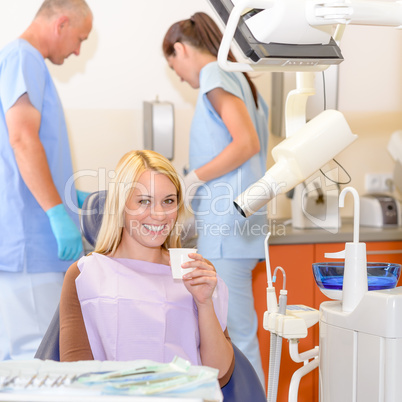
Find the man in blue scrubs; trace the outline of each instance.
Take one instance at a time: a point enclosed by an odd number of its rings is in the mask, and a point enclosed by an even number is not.
[[[82,244],[77,211],[77,196],[72,178],[73,172],[66,123],[61,103],[44,59],[60,66],[71,54],[79,55],[81,44],[88,36],[92,28],[92,13],[84,0],[45,0],[30,25],[23,34],[0,51],[0,360],[32,358],[45,332],[59,301],[64,273],[70,264],[82,255]]]

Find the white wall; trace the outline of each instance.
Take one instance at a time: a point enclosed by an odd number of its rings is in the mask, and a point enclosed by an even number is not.
[[[214,12],[206,0],[155,0],[151,1],[125,0],[87,0],[95,16],[93,30],[88,40],[83,44],[81,57],[72,56],[61,66],[49,65],[65,109],[72,148],[74,168],[83,174],[77,185],[83,190],[92,191],[105,184],[104,171],[112,170],[123,153],[135,148],[142,148],[142,101],[158,99],[173,102],[175,106],[176,128],[175,156],[174,164],[180,171],[187,162],[188,144],[188,134],[197,92],[179,80],[167,66],[161,51],[161,43],[168,26],[180,19],[187,18],[196,11],[205,11],[215,17]],[[341,46],[345,59],[340,68],[340,79],[339,108],[346,116],[354,132],[360,135],[358,140],[337,158],[353,177],[352,183],[360,192],[364,192],[364,173],[369,172],[384,172],[392,170],[393,164],[385,148],[391,133],[402,126],[402,59],[402,32],[388,28],[347,27]],[[0,47],[12,40],[24,30],[41,4],[41,0],[1,0],[0,5]],[[270,100],[270,73],[259,73],[256,79],[257,86],[269,103]],[[290,212],[289,201],[282,199],[276,217],[289,216]],[[270,137],[270,149],[280,140]],[[270,157],[268,165],[273,164]]]

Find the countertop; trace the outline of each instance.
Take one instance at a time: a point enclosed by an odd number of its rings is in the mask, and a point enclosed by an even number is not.
[[[290,220],[279,220],[271,219],[269,223],[271,234],[269,245],[301,244],[324,243],[343,243],[353,241],[353,218],[347,218],[342,220],[340,229],[296,229],[292,227]],[[366,242],[402,241],[402,227],[387,227],[381,228],[360,226],[359,235],[359,241]]]

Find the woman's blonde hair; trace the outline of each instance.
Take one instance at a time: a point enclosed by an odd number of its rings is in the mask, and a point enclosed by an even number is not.
[[[119,162],[116,168],[116,175],[114,181],[109,186],[107,195],[102,223],[97,239],[94,251],[100,254],[114,254],[121,241],[123,231],[126,203],[132,193],[141,174],[148,170],[157,172],[163,174],[169,178],[176,188],[177,194],[177,219],[174,227],[169,234],[162,247],[166,249],[176,247],[180,247],[180,230],[183,222],[184,208],[183,198],[180,180],[178,175],[172,164],[163,156],[156,152],[148,150],[135,150],[124,155]]]

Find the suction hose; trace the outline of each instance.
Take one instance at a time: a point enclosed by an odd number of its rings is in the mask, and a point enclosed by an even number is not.
[[[267,397],[267,401],[270,402],[272,401],[272,396],[274,393],[277,394],[277,389],[275,393],[274,388],[277,387],[278,382],[276,381],[275,380],[275,368],[276,364],[275,364],[277,345],[277,341],[278,335],[272,332],[271,331],[270,340],[270,348],[269,367],[268,376]],[[278,376],[279,378],[279,374],[278,372]]]
[[[267,402],[276,402],[278,389],[280,367],[282,347],[282,342],[283,338],[275,333],[271,332],[270,345],[269,373],[268,378],[268,385]],[[274,272],[273,279],[274,283],[276,279],[276,272],[279,268],[283,275],[283,288],[280,292],[279,301],[279,307],[278,314],[286,315],[287,298],[286,283],[286,277],[285,272],[282,267],[277,267]]]

